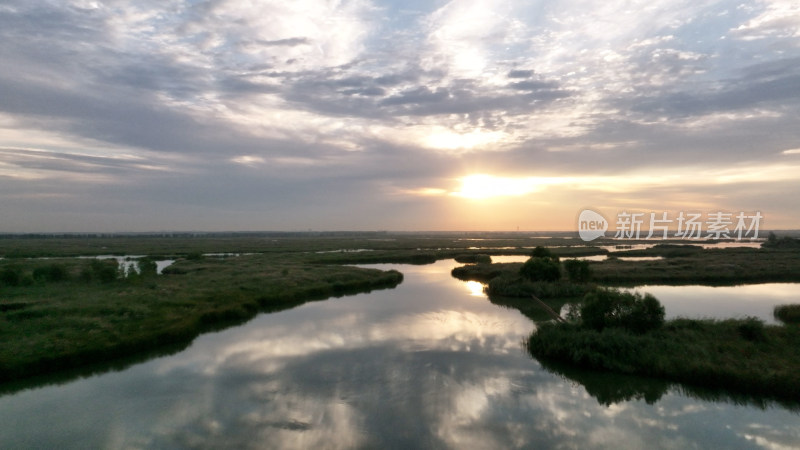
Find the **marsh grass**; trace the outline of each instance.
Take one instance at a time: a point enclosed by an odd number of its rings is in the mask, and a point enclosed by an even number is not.
[[[181,260],[175,263],[177,269],[173,275],[143,276],[110,281],[77,276],[87,267],[96,263],[83,260],[14,261],[24,274],[35,271],[40,264],[59,264],[67,271],[67,278],[56,281],[41,279],[28,286],[3,284],[0,288],[0,382],[45,373],[49,373],[129,356],[163,347],[185,344],[202,332],[248,320],[260,311],[273,311],[292,307],[307,301],[395,286],[403,280],[399,272],[343,266],[304,264],[290,259],[285,261],[260,255],[226,259]]]
[[[744,249],[731,248],[725,249],[692,250],[692,256],[677,256],[659,260],[637,261],[628,261],[611,258],[601,262],[588,261],[588,269],[591,273],[591,281],[598,284],[613,285],[658,284],[685,284],[698,283],[708,285],[727,285],[749,283],[792,281],[800,281],[800,250],[782,250]],[[451,272],[454,277],[464,280],[472,280],[490,283],[494,278],[503,277],[504,295],[516,295],[513,288],[508,284],[518,275],[523,263],[506,263],[504,264],[479,264],[456,268]],[[527,295],[528,291],[523,288],[519,288],[520,295]],[[624,256],[624,252],[614,254]],[[526,281],[518,277],[520,283]]]
[[[541,324],[527,341],[528,351],[535,357],[543,360],[558,361],[585,368],[655,377],[696,386],[726,389],[773,398],[790,399],[800,398],[800,332],[794,327],[754,325],[755,319],[704,320],[676,319],[667,322],[663,327],[644,334],[632,333],[620,328],[607,328],[600,331],[583,328],[575,324]]]
[[[492,302],[517,309],[537,322],[538,329],[526,341],[528,351],[545,365],[552,363],[619,374],[643,376],[686,384],[691,392],[704,392],[750,403],[760,396],[796,406],[800,394],[800,328],[793,326],[768,326],[758,319],[704,320],[676,319],[663,323],[663,309],[645,308],[641,311],[661,312],[658,326],[586,326],[580,321],[563,324],[553,323],[530,299],[531,294],[544,299],[557,311],[572,297],[581,303],[585,293],[596,290],[595,284],[564,282],[534,282],[519,275],[521,263],[477,264],[455,268],[451,275],[463,280],[475,280],[488,283],[487,291]],[[590,263],[593,281],[600,285],[656,283],[673,284],[699,283],[716,285],[754,282],[800,281],[800,251],[741,249],[703,249],[672,247],[663,247],[654,251],[666,259],[651,261],[625,261],[614,259]],[[623,387],[609,390],[594,384],[586,389],[602,403],[631,398],[642,398],[646,401],[654,401],[663,393],[664,385],[637,390]],[[788,323],[800,316],[800,304],[776,308],[775,316]],[[642,298],[638,302],[645,306],[655,300]]]
[[[744,248],[730,248],[726,249],[707,249],[691,250],[691,256],[671,256],[661,260],[639,261],[612,259],[600,262],[590,262],[594,281],[608,284],[621,283],[674,284],[701,283],[710,285],[788,281],[800,281],[800,251]],[[614,253],[619,256],[629,256],[639,251]],[[666,256],[663,252],[656,251],[656,256]]]
[[[8,258],[86,256],[113,254],[117,255],[134,254],[155,257],[184,257],[209,253],[264,253],[285,254],[356,249],[413,253],[417,251],[429,252],[440,255],[439,259],[453,257],[457,254],[469,253],[500,254],[529,254],[533,247],[539,245],[545,246],[564,245],[555,252],[561,256],[570,256],[603,254],[607,251],[596,247],[584,247],[573,239],[565,239],[559,236],[570,236],[575,233],[560,233],[550,238],[541,239],[528,233],[403,233],[397,234],[376,232],[290,233],[221,233],[199,234],[187,233],[168,236],[154,235],[82,236],[5,235],[0,237],[0,256]],[[329,260],[339,257],[348,262],[361,257],[368,258],[367,252],[319,255],[323,259]]]
[[[800,304],[788,304],[786,305],[781,305],[775,306],[773,313],[774,317],[782,322],[786,324],[800,324]]]
[[[485,254],[481,253],[470,253],[468,254],[459,254],[454,257],[454,260],[457,262],[466,264],[470,263],[474,263],[491,264],[492,260],[490,255]]]

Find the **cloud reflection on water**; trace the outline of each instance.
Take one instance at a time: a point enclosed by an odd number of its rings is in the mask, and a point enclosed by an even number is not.
[[[124,371],[0,397],[0,447],[151,448],[495,448],[536,447],[597,448],[778,447],[800,441],[797,414],[780,408],[762,409],[699,400],[672,388],[661,390],[651,404],[636,396],[616,398],[615,390],[603,395],[589,384],[549,372],[525,354],[520,342],[535,326],[517,311],[477,301],[461,283],[448,275],[454,263],[445,261],[429,266],[401,266],[407,278],[397,289],[311,303],[284,312],[261,315],[244,325],[199,337],[186,351],[131,367]]]

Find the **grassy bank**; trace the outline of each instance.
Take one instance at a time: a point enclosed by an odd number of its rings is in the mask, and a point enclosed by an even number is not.
[[[628,261],[612,258],[605,261],[591,263],[595,282],[610,284],[630,283],[665,284],[686,284],[690,283],[713,284],[731,284],[794,281],[800,281],[800,251],[744,248],[689,250],[690,254],[670,255],[675,249],[662,249],[664,259],[645,261]],[[619,253],[619,256],[629,256],[636,251]]]
[[[635,334],[619,328],[607,328],[600,331],[582,328],[574,324],[543,324],[528,338],[527,347],[531,355],[544,361],[557,361],[580,367],[661,378],[691,385],[726,389],[778,399],[795,400],[800,397],[800,330],[794,327],[754,325],[752,320],[725,320],[721,321],[677,319],[667,322],[662,328],[643,334]]]
[[[526,272],[523,264],[474,264],[455,268],[451,275],[464,280],[475,280],[488,283],[487,292],[492,300],[517,309],[529,317],[538,317],[539,328],[528,338],[527,347],[530,354],[544,363],[654,378],[763,397],[791,403],[800,397],[800,329],[796,325],[767,326],[757,319],[731,320],[699,320],[679,319],[663,323],[664,311],[656,298],[596,288],[598,284],[646,283],[672,283],[736,284],[748,282],[800,280],[800,251],[741,249],[702,249],[671,246],[655,250],[665,259],[644,261],[625,261],[614,258],[601,262],[592,262],[580,282],[563,280],[576,278],[576,271],[546,255],[529,260],[529,268],[543,267],[553,272],[546,281],[540,280],[542,273],[532,274]],[[545,299],[551,307],[562,307],[568,297],[577,300],[567,323],[550,323],[546,315],[534,312],[538,308],[530,295]],[[611,390],[595,389],[600,402],[639,395],[639,389],[620,388]],[[775,309],[775,316],[788,323],[798,320],[798,305],[786,305]],[[651,390],[648,384],[640,393],[649,402],[659,397],[662,389]]]
[[[91,276],[90,261],[71,259],[0,261],[0,273],[9,268],[19,273],[20,282],[0,284],[0,382],[68,369],[120,358],[166,346],[181,347],[202,332],[248,320],[260,311],[273,311],[292,307],[306,301],[394,286],[402,281],[401,273],[334,265],[311,265],[293,257],[279,258],[262,255],[253,255],[224,259],[180,260],[165,275],[136,277],[129,279],[102,279]],[[56,266],[62,268],[55,280],[46,276],[49,272],[37,269]]]
[[[72,368],[117,367],[115,362],[140,360],[137,355],[180,350],[200,333],[246,321],[260,311],[277,311],[312,300],[397,285],[403,279],[400,273],[341,266],[342,264],[395,263],[427,264],[444,258],[485,261],[488,254],[523,254],[542,239],[519,233],[472,234],[302,233],[236,233],[228,234],[161,236],[4,236],[0,238],[0,291],[0,381],[16,380],[38,374],[64,373]],[[146,275],[122,279],[113,261],[103,263],[71,257],[93,255],[148,255],[152,258],[176,258],[180,260],[157,277],[153,264]],[[589,255],[601,251],[595,248],[577,247],[563,251]],[[207,253],[244,254],[229,258],[202,257]],[[544,242],[561,243],[560,238],[546,238]]]
[[[724,285],[767,282],[800,281],[800,250],[751,249],[747,248],[707,249],[692,248],[685,254],[686,249],[667,248],[648,250],[650,256],[663,256],[665,259],[640,261],[619,259],[613,256],[626,256],[639,251],[614,253],[606,261],[590,261],[591,282],[609,285],[638,284],[691,284]],[[496,294],[509,295],[529,295],[528,289],[514,287],[512,281],[515,277],[521,285],[526,281],[518,276],[523,263],[506,263],[502,264],[478,264],[460,267],[453,270],[453,276],[465,280],[473,280],[491,284],[494,279],[503,278],[502,291],[498,290]]]
[[[404,252],[408,254],[422,252],[440,255],[439,259],[467,252],[497,255],[502,254],[526,254],[536,245],[564,245],[562,252],[578,255],[602,254],[606,251],[595,247],[577,246],[574,239],[535,236],[530,233],[419,233],[343,232],[321,233],[220,233],[202,234],[190,233],[171,235],[63,236],[36,236],[10,235],[0,236],[0,258],[85,256],[115,254],[182,256],[205,253],[255,253],[284,254],[308,252],[326,261],[340,257],[356,262],[370,262],[368,252]]]
[[[774,317],[782,322],[786,324],[793,324],[795,325],[800,324],[800,304],[788,304],[784,305],[778,305],[774,307]]]

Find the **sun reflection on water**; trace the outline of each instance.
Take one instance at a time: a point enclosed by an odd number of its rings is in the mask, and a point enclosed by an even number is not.
[[[470,293],[471,296],[481,297],[485,296],[484,291],[484,285],[477,281],[468,281],[464,284]]]

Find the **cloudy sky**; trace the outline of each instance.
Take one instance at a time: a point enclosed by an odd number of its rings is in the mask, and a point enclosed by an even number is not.
[[[677,0],[616,1],[558,0],[371,1],[367,0],[186,0],[88,1],[4,0],[0,12],[0,231],[318,230],[574,230],[580,209],[591,206],[612,220],[619,211],[762,212],[764,228],[799,228],[800,207],[800,4],[797,0],[731,1]]]

